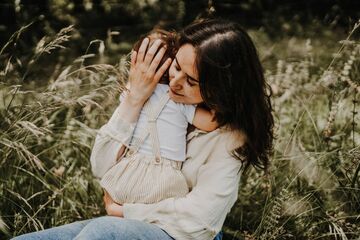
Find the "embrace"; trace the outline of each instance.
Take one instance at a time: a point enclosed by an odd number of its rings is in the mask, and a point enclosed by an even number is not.
[[[77,222],[15,237],[15,239],[179,239],[218,240],[222,238],[221,230],[227,214],[237,200],[240,176],[250,166],[266,169],[269,163],[269,155],[272,151],[273,131],[274,124],[270,99],[270,90],[264,78],[263,70],[255,47],[250,37],[238,24],[224,20],[214,19],[192,23],[177,34],[159,30],[155,30],[139,40],[134,46],[131,56],[131,63],[127,88],[120,96],[120,103],[107,123],[100,128],[93,147],[90,161],[93,173],[99,179],[104,191],[104,200],[107,216]]]

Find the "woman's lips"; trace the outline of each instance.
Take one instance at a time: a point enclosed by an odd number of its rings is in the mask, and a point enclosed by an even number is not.
[[[183,96],[184,95],[179,94],[170,88],[169,88],[172,94],[179,96]]]

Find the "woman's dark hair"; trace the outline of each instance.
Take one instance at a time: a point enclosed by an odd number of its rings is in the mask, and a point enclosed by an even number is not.
[[[272,108],[270,99],[271,93],[269,86],[265,81],[262,67],[255,47],[249,35],[236,23],[219,19],[215,19],[194,23],[188,26],[180,33],[179,46],[186,44],[191,44],[195,49],[197,57],[195,61],[199,76],[200,91],[206,105],[215,111],[215,117],[220,126],[227,125],[233,130],[246,133],[246,143],[242,146],[235,149],[232,154],[239,160],[246,156],[245,170],[249,165],[266,170],[269,163],[269,156],[273,148],[273,130],[274,122],[272,114]]]
[[[174,59],[176,54],[178,50],[178,35],[174,32],[169,32],[165,30],[161,29],[155,29],[149,33],[145,35],[144,35],[134,44],[133,49],[133,50],[138,52],[142,42],[145,38],[149,38],[149,44],[147,49],[149,49],[155,41],[155,40],[159,39],[162,40],[162,44],[160,46],[166,46],[166,50],[158,66],[157,70],[163,65],[168,58]],[[164,75],[161,78],[159,82],[161,83],[168,84],[169,80],[168,71],[166,71]],[[159,46],[158,50],[161,48]]]

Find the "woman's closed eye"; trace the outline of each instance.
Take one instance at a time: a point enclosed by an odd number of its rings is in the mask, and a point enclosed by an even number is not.
[[[191,85],[191,87],[196,85],[195,81],[196,82],[197,81],[192,80],[191,78],[187,77],[187,82],[190,87]]]
[[[186,83],[191,87],[196,86],[194,85],[198,85],[198,81],[191,77],[187,74],[184,71],[184,73],[186,76]],[[177,59],[175,56],[174,65],[174,66],[177,72],[182,71],[182,69],[179,64]]]

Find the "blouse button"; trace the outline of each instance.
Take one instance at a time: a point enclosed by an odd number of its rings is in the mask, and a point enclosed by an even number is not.
[[[160,158],[158,157],[155,158],[156,163],[159,163],[160,162]]]

